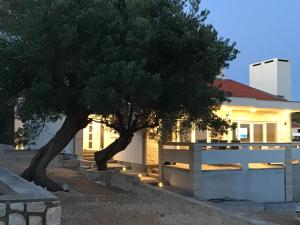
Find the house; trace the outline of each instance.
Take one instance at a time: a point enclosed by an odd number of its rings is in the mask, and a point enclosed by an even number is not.
[[[181,135],[174,135],[173,141],[184,142],[197,142],[201,140],[205,140],[209,142],[215,139],[232,141],[237,139],[241,142],[262,142],[266,143],[281,142],[292,142],[292,127],[291,114],[295,112],[300,112],[300,102],[291,101],[291,64],[289,60],[274,58],[249,65],[250,81],[249,86],[233,80],[225,79],[221,79],[215,80],[214,85],[225,91],[230,93],[230,102],[225,102],[217,113],[220,117],[228,119],[236,128],[223,135],[215,135],[209,131],[198,130],[194,128],[189,134]],[[64,150],[65,153],[73,154],[81,158],[87,155],[91,157],[93,152],[103,149],[116,139],[117,135],[104,126],[96,122],[91,122],[86,128],[80,131]],[[114,157],[114,159],[123,162],[131,163],[133,165],[145,167],[158,165],[158,146],[156,141],[148,138],[146,131],[140,131],[135,134],[133,139],[127,149]],[[36,144],[28,147],[32,149],[41,147],[45,143],[52,137],[62,124],[61,120],[56,123],[47,124]],[[14,127],[22,126],[17,120]]]

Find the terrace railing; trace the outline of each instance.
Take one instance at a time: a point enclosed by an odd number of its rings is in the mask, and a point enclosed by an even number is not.
[[[200,177],[203,170],[203,165],[217,165],[220,167],[215,167],[215,170],[227,170],[226,165],[240,165],[240,169],[246,172],[249,168],[249,164],[256,163],[266,164],[273,168],[275,167],[270,165],[275,164],[285,169],[286,179],[286,183],[289,184],[292,177],[292,163],[296,163],[300,161],[300,143],[222,143],[189,143],[167,142],[159,143],[159,171],[161,179],[163,178],[164,167],[168,165],[173,167],[182,168],[182,166],[176,166],[176,164],[180,164],[185,165],[185,169],[188,169],[189,174],[192,178],[193,185],[195,190],[199,184]],[[293,187],[286,187],[290,189]],[[268,167],[264,167],[265,170]]]

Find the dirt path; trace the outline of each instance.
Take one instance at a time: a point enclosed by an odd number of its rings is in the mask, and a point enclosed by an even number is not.
[[[244,225],[245,223],[235,220],[233,220],[204,208],[199,210],[199,206],[182,207],[171,205],[164,201],[161,201],[153,196],[153,199],[134,195],[117,189],[109,189],[93,182],[88,181],[76,172],[62,169],[57,169],[51,172],[51,176],[60,182],[67,183],[70,188],[70,193],[57,193],[62,202],[63,208],[63,225],[157,225],[235,225]]]

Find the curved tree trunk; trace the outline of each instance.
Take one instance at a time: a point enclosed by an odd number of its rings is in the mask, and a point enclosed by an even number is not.
[[[22,177],[28,180],[33,181],[38,185],[40,185],[43,187],[47,187],[48,190],[52,191],[56,191],[63,190],[61,186],[55,182],[49,179],[46,174],[46,168],[53,158],[59,154],[72,139],[76,134],[80,130],[87,126],[89,122],[87,113],[77,113],[79,114],[70,115],[66,116],[65,120],[61,128],[51,140],[45,145],[39,151],[32,160],[30,166],[23,172]]]
[[[122,151],[129,145],[132,139],[134,134],[132,133],[124,133],[119,135],[121,136],[117,139],[111,144],[104,149],[95,153],[94,156],[97,165],[97,169],[100,170],[106,170],[107,168],[107,161],[111,159],[113,156]]]

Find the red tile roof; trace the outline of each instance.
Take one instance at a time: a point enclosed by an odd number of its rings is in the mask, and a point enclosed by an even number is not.
[[[300,128],[300,124],[296,122],[292,122],[292,128]]]
[[[219,79],[215,80],[213,85],[220,88],[222,90],[230,93],[230,97],[249,98],[254,98],[258,100],[277,101],[287,101],[287,100],[271,94],[260,90],[235,81],[233,80],[227,79],[221,80],[223,79]]]

